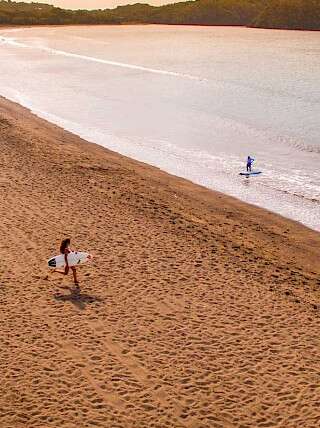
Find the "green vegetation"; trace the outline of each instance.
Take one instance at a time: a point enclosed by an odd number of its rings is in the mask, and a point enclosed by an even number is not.
[[[80,24],[110,24],[119,23],[121,22],[108,11],[92,11],[82,10],[76,11],[66,10],[49,5],[40,3],[18,3],[10,1],[0,1],[0,25],[57,25]]]
[[[261,10],[261,0],[196,0],[166,5],[158,7],[152,7],[147,5],[139,4],[124,6],[120,6],[114,10],[115,15],[125,22],[132,21],[137,22],[163,24],[200,25],[246,25],[254,19]]]
[[[10,1],[0,1],[0,25],[39,25],[102,24],[147,23],[161,24],[224,25],[250,26],[268,28],[320,30],[320,0],[195,0],[156,7],[138,3],[133,5],[120,6],[115,9],[95,10],[91,11],[85,10],[66,10],[45,4],[35,3],[18,3]]]
[[[265,2],[266,6],[253,22],[252,25],[257,27],[268,28],[291,29],[316,30],[320,30],[320,0],[270,0]]]

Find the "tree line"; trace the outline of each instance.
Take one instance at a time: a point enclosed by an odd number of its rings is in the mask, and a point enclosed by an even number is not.
[[[93,10],[68,10],[41,3],[20,3],[9,1],[0,1],[0,25],[65,25],[86,24],[86,25],[139,23],[189,25],[211,25],[244,26],[268,28],[312,30],[320,30],[320,0],[197,0],[171,4],[157,7],[138,3],[133,5],[119,6],[115,9]]]

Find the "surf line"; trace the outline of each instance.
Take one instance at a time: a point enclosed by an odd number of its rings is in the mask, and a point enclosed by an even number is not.
[[[189,79],[189,80],[204,81],[208,79],[188,74],[180,73],[172,71],[158,69],[137,65],[108,60],[87,56],[50,48],[43,46],[31,46],[24,43],[18,42],[13,39],[4,37],[0,37],[0,42],[14,46],[23,48],[34,49],[42,50],[51,54],[74,58],[107,65],[141,71],[157,74]]]

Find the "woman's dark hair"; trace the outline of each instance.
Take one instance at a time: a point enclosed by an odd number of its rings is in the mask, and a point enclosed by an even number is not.
[[[70,240],[71,239],[67,238],[65,239],[61,242],[60,249],[60,253],[63,254],[65,253],[65,249],[66,249],[69,244],[70,246]]]

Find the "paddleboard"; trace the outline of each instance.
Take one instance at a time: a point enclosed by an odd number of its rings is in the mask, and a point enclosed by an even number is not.
[[[85,252],[72,252],[67,255],[68,260],[68,264],[70,267],[85,263],[92,259],[92,257],[89,253]],[[65,255],[61,254],[60,255],[53,257],[48,260],[48,264],[49,268],[61,268],[65,267]]]
[[[243,172],[239,173],[239,175],[249,177],[249,176],[253,176],[258,175],[262,173],[261,171],[251,171],[246,172]]]

